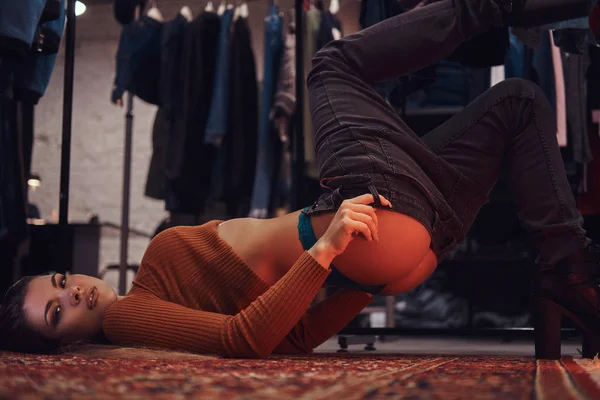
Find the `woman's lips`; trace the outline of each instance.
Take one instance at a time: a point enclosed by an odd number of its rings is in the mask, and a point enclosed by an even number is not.
[[[88,309],[92,310],[97,304],[98,298],[98,291],[96,287],[94,287],[87,293],[86,294],[86,304],[88,308]]]

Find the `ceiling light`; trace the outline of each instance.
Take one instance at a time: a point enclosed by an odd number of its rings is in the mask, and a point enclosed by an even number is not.
[[[75,15],[78,16],[79,16],[85,13],[86,9],[86,5],[80,1],[76,1],[75,6]]]
[[[33,188],[35,188],[41,186],[41,178],[37,175],[33,174],[29,177],[28,181],[28,185]]]

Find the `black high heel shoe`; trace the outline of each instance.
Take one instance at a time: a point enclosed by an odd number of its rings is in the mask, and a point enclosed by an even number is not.
[[[589,16],[592,8],[590,0],[495,0],[505,13],[507,21],[510,26],[525,28],[539,26],[567,20]]]
[[[551,269],[539,271],[534,290],[534,308],[533,312],[535,332],[535,356],[539,359],[548,359],[555,360],[561,358],[561,334],[562,318],[566,317],[577,326],[583,335],[582,354],[583,358],[592,358],[600,352],[600,288],[598,284],[600,277],[600,247],[595,245],[579,251]]]

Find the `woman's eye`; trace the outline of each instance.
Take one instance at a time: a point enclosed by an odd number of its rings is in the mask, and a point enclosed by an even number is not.
[[[67,279],[66,275],[64,275],[60,282],[61,287],[64,288],[66,287],[66,279]]]
[[[53,321],[53,325],[55,326],[59,323],[60,319],[61,311],[61,307],[59,306],[57,306],[54,312]]]

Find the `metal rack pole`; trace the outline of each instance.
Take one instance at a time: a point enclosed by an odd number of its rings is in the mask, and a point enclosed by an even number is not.
[[[126,129],[125,132],[124,155],[123,180],[122,197],[120,244],[119,295],[126,295],[128,260],[129,219],[130,207],[130,192],[131,170],[131,161],[133,126],[133,94],[128,91],[127,96]]]
[[[124,155],[123,172],[122,202],[121,211],[120,248],[119,281],[119,295],[125,295],[127,290],[128,252],[130,204],[130,197],[132,153],[133,119],[134,119],[133,106],[134,95],[129,90],[127,93],[127,109],[125,117],[126,121],[125,126]],[[144,13],[144,5],[142,4],[136,8],[135,17],[136,20]]]
[[[59,225],[63,243],[67,251],[68,229],[67,231],[68,222],[69,190],[72,123],[73,90],[74,84],[74,61],[76,26],[75,5],[75,0],[67,0],[66,46],[63,99],[63,113],[62,136],[60,185],[59,204]]]

